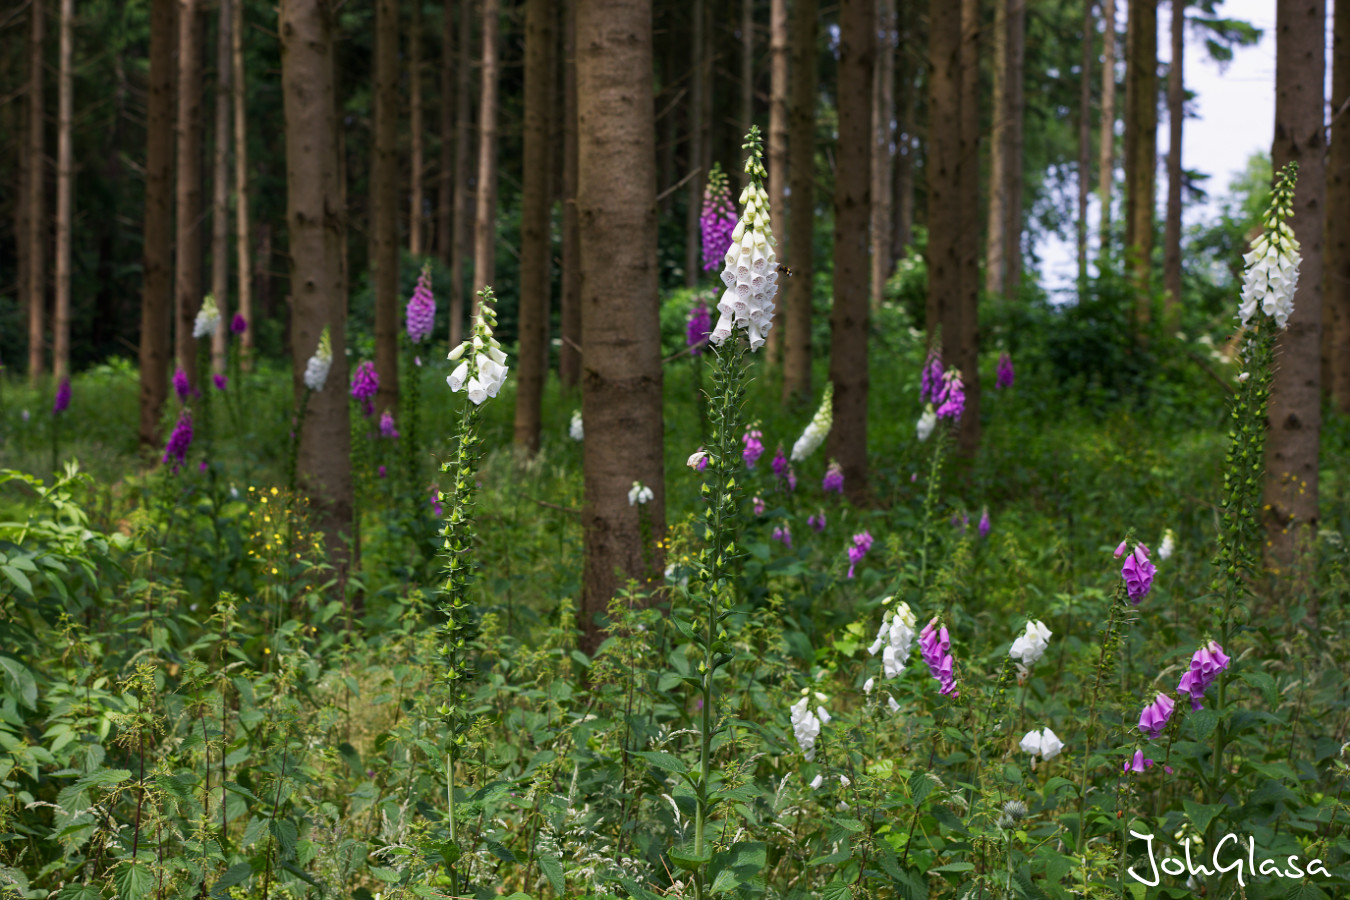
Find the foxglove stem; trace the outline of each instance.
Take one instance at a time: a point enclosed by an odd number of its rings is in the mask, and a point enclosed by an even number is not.
[[[942,466],[948,437],[948,429],[937,429],[938,434],[934,442],[923,512],[921,530],[920,571],[920,580],[919,587],[921,596],[926,586],[926,576],[928,568],[931,543],[939,491]]]
[[[1113,654],[1119,641],[1117,627],[1120,622],[1122,612],[1127,612],[1132,608],[1129,603],[1125,585],[1121,582],[1112,596],[1108,622],[1104,634],[1089,707],[1089,716],[1086,731],[1086,745],[1084,753],[1078,808],[1078,837],[1077,846],[1080,853],[1084,850],[1084,836],[1085,830],[1084,809],[1091,756],[1095,739],[1099,699],[1104,678],[1111,666]]]

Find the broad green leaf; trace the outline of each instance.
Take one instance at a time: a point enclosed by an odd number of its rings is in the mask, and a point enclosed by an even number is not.
[[[3,685],[6,692],[30,709],[36,710],[37,686],[33,675],[27,668],[17,661],[5,656],[0,656],[0,670],[3,670]]]
[[[690,773],[687,765],[677,757],[665,751],[634,751],[633,755],[643,758],[650,764],[658,768],[683,775]]]
[[[117,892],[118,900],[140,900],[149,896],[153,891],[155,883],[154,878],[148,868],[137,862],[130,862],[117,869],[114,879]]]
[[[541,856],[538,861],[540,869],[548,881],[552,890],[560,896],[565,893],[565,878],[563,868],[558,858],[549,856]]]

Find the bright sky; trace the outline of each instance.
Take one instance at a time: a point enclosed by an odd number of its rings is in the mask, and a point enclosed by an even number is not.
[[[1275,0],[1226,0],[1216,10],[1221,17],[1245,20],[1263,30],[1260,44],[1234,50],[1234,58],[1223,70],[1209,58],[1201,35],[1188,28],[1184,74],[1187,88],[1195,94],[1189,108],[1196,118],[1186,118],[1182,150],[1183,167],[1211,175],[1205,187],[1213,199],[1225,194],[1230,180],[1242,171],[1252,153],[1269,152],[1273,136],[1275,51],[1274,30]],[[1042,271],[1047,289],[1054,290],[1070,287],[1077,274],[1073,244],[1051,238],[1039,247],[1043,260]],[[1158,213],[1161,218],[1166,202],[1164,156],[1167,152],[1168,127],[1165,106],[1160,109],[1159,126]],[[1159,10],[1159,54],[1164,63],[1170,58],[1170,5],[1163,3]],[[1183,214],[1186,226],[1203,220],[1212,211],[1204,207],[1191,207]],[[1094,228],[1089,245],[1095,247],[1097,239]],[[1100,219],[1094,211],[1088,220],[1094,224]],[[1123,36],[1125,24],[1117,23]]]

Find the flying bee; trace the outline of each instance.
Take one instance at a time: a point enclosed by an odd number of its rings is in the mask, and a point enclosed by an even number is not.
[[[793,271],[789,266],[784,263],[779,263],[776,268],[778,272],[783,274],[786,277],[793,277]]]

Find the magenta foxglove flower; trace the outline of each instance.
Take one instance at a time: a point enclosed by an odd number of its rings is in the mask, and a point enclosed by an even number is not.
[[[931,675],[941,684],[940,693],[954,697],[959,696],[959,691],[955,690],[954,673],[954,660],[950,650],[950,640],[948,630],[945,626],[937,627],[938,620],[935,616],[922,631],[920,635],[920,648],[922,657],[929,667]]]
[[[842,495],[844,490],[844,474],[841,465],[836,461],[832,460],[826,472],[822,482],[822,487],[825,492],[834,492]]]
[[[430,263],[423,266],[412,296],[406,307],[406,329],[410,341],[415,344],[420,343],[428,338],[434,330],[436,304],[431,289]]]
[[[1175,701],[1163,693],[1157,693],[1154,702],[1144,708],[1139,719],[1139,728],[1141,732],[1151,739],[1157,739],[1169,721],[1174,709]]]
[[[991,530],[991,523],[987,507],[984,507],[977,527],[978,533],[981,538],[987,538]]]
[[[855,577],[855,567],[865,556],[874,542],[873,538],[868,531],[853,535],[853,546],[849,547],[847,552],[850,563],[847,577],[851,579]]]
[[[433,486],[431,490],[431,496],[430,501],[435,516],[439,518],[443,515],[443,509],[440,502],[440,493],[437,487]]]
[[[807,521],[809,526],[819,533],[823,532],[826,527],[826,514],[822,511],[817,514],[809,516]]]
[[[1208,688],[1221,672],[1227,670],[1231,661],[1217,642],[1211,640],[1193,655],[1189,669],[1183,674],[1177,689],[1179,694],[1188,695],[1194,712],[1203,709],[1201,701]]]
[[[1114,551],[1115,558],[1119,558],[1124,555],[1127,549],[1127,540],[1123,539]]]
[[[785,524],[781,526],[775,527],[772,533],[772,538],[781,542],[790,549],[792,546],[792,540],[789,526]]]
[[[1000,356],[997,367],[996,374],[996,387],[999,389],[1005,389],[1012,386],[1014,382],[1014,372],[1012,362],[1009,354],[1005,350]]]
[[[764,452],[762,441],[762,433],[758,428],[748,427],[742,438],[744,446],[743,458],[747,467],[753,469],[757,461]]]
[[[363,405],[366,418],[373,414],[373,406],[371,400],[377,392],[379,387],[379,378],[373,362],[366,361],[359,364],[353,376],[352,384],[350,392],[351,396]]]
[[[178,420],[168,440],[162,459],[162,463],[171,465],[171,472],[176,473],[180,465],[184,463],[189,448],[193,438],[193,430],[191,416],[186,409],[181,412]]]
[[[186,402],[191,389],[187,374],[180,368],[176,368],[172,379],[172,383],[176,394],[181,402]]]
[[[1145,758],[1143,754],[1142,750],[1137,750],[1131,760],[1126,761],[1123,765],[1122,771],[1126,773],[1132,772],[1141,773],[1154,764],[1154,760]]]
[[[940,391],[944,370],[940,354],[935,349],[929,353],[921,374],[921,382],[920,403],[939,403],[939,391]]]
[[[379,428],[381,436],[388,439],[396,439],[400,436],[396,429],[393,415],[389,410],[385,410],[382,415],[379,421]]]
[[[718,163],[710,172],[704,195],[700,219],[703,265],[704,271],[713,271],[721,266],[733,239],[732,234],[738,222],[737,214],[732,202],[727,178]]]
[[[69,378],[65,378],[61,382],[55,394],[53,408],[53,415],[57,415],[66,411],[69,407],[71,399],[71,386]]]
[[[792,468],[789,464],[786,475],[787,488],[789,492],[795,491],[798,481]]]
[[[231,321],[230,328],[231,334],[238,335],[245,333],[248,326],[247,321],[241,313],[236,312],[233,316]]]
[[[705,301],[701,297],[691,311],[687,321],[686,336],[686,344],[690,349],[691,355],[697,356],[701,354],[707,343],[708,336],[712,329],[712,322],[709,309]]]
[[[785,478],[789,465],[788,461],[781,444],[777,448],[777,449],[771,465],[775,477],[781,481]]]
[[[1128,598],[1133,604],[1138,605],[1150,591],[1156,568],[1149,560],[1147,548],[1137,543],[1133,551],[1128,555],[1122,567],[1121,573],[1126,585]]]
[[[387,470],[385,465],[381,464],[378,468],[378,477],[382,479],[387,478]]]
[[[939,419],[946,418],[956,422],[964,411],[965,400],[964,389],[960,371],[954,368],[947,370],[942,376],[937,403],[936,415]]]
[[[765,502],[758,496],[752,497],[752,504],[755,515],[759,516],[764,514],[766,507]]]
[[[217,373],[213,375],[213,383],[217,390],[223,391],[226,389],[228,378],[223,374]]]

